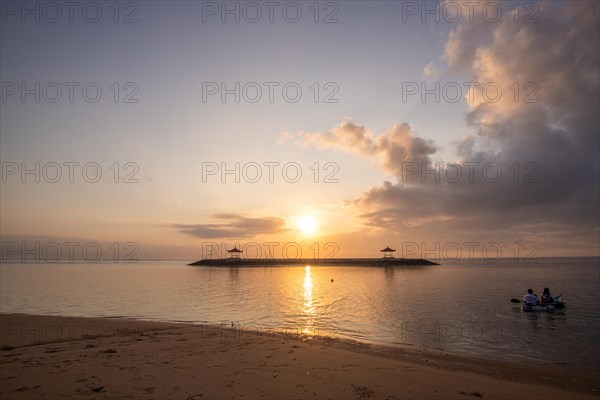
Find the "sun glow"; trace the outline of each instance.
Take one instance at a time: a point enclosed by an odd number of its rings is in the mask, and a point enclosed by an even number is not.
[[[304,235],[310,236],[314,234],[317,230],[319,225],[315,217],[311,215],[306,215],[297,218],[297,227]]]

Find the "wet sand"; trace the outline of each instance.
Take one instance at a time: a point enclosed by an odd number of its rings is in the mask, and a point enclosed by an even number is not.
[[[586,373],[558,368],[548,368],[463,357],[447,353],[436,353],[372,346],[323,337],[310,337],[272,332],[253,332],[216,326],[167,323],[108,318],[88,318],[10,314],[0,314],[0,398],[5,399],[233,399],[488,399],[600,399],[600,373]]]

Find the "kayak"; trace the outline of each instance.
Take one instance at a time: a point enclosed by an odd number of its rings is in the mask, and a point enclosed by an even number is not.
[[[521,308],[524,312],[545,311],[551,311],[555,309],[560,309],[565,308],[565,304],[562,300],[561,296],[555,296],[554,299],[554,303],[550,304],[538,305],[523,304]]]

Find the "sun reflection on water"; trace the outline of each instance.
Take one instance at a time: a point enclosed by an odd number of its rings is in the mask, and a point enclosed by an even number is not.
[[[311,273],[311,267],[307,265],[305,269],[304,290],[303,294],[304,298],[304,304],[305,324],[302,330],[302,333],[307,334],[313,334],[313,321],[316,314],[316,309],[313,303],[313,281]]]

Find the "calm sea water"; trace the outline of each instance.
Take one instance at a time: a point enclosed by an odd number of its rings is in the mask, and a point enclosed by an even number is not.
[[[233,324],[240,329],[298,332],[308,336],[325,335],[365,342],[410,348],[425,348],[537,364],[557,364],[573,368],[600,370],[600,258],[545,258],[533,263],[471,261],[444,265],[403,268],[331,267],[307,266],[303,267],[225,268],[190,267],[181,262],[140,262],[133,264],[4,264],[0,266],[0,311],[39,314],[79,316],[121,317],[166,321]],[[529,286],[539,293],[548,286],[554,294],[562,294],[568,308],[551,312],[525,313],[509,299],[521,298]]]

